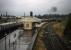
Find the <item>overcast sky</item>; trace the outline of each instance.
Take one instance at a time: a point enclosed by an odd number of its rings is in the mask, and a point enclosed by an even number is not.
[[[19,16],[24,15],[24,11],[26,15],[29,15],[29,12],[32,11],[35,13],[33,14],[43,14],[41,15],[46,14],[54,13],[61,14],[67,14],[71,12],[71,0],[0,0],[0,12],[4,14],[5,14],[6,10],[8,13],[8,14],[12,15],[16,15]],[[51,9],[53,8],[51,7],[57,7],[57,12],[53,12]]]

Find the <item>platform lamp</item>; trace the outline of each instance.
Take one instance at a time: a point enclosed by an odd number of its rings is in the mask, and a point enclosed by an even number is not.
[[[7,44],[6,39],[7,33],[5,31],[4,37],[5,35],[5,50],[7,50],[7,49],[6,42]],[[2,27],[3,30],[5,30],[5,27]]]
[[[5,50],[7,50],[6,45],[6,38],[7,34],[5,32]]]
[[[10,50],[10,28],[9,30],[9,50]],[[10,21],[9,23],[9,28],[10,26]]]

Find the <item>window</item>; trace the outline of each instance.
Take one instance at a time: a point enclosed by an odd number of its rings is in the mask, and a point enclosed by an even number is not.
[[[26,27],[29,27],[29,24],[26,24]]]

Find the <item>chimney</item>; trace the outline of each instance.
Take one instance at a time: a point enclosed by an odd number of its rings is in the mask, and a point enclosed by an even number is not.
[[[31,10],[30,12],[30,16],[33,16],[33,12]]]

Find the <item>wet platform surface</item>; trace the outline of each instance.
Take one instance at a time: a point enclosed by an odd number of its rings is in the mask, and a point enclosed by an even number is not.
[[[0,50],[26,50],[30,49],[31,50],[37,35],[37,34],[32,35],[34,36],[30,36],[29,37],[30,33],[33,33],[29,31],[24,32],[22,29],[18,29],[8,35],[2,39],[0,41]],[[27,35],[28,33],[29,35]]]

